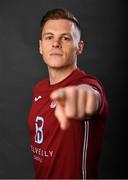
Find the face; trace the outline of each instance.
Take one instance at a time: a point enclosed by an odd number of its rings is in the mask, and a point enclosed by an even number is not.
[[[48,66],[48,68],[54,68],[56,69],[66,67],[71,67],[75,65],[76,64],[77,56],[77,55],[81,53],[83,48],[83,42],[79,42],[80,40],[80,34],[73,22],[64,19],[61,19],[57,20],[48,20],[45,24],[42,33],[42,39],[39,41],[40,53],[42,56],[44,60],[44,61]]]

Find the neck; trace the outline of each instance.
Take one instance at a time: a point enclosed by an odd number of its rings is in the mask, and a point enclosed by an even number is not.
[[[66,67],[58,69],[56,68],[57,69],[49,68],[48,66],[49,78],[50,84],[52,85],[60,82],[70,75],[77,67],[75,64],[72,68],[70,67],[71,68]]]

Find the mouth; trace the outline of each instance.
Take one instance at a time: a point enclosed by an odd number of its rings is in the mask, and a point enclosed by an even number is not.
[[[63,54],[61,53],[50,53],[50,56],[63,56]]]

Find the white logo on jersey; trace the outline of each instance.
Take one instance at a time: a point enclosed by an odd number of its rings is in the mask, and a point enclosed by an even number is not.
[[[50,105],[50,108],[55,108],[57,103],[55,102],[57,101],[52,101]]]
[[[35,126],[36,128],[35,141],[37,144],[41,144],[43,141],[43,131],[44,121],[43,117],[39,116],[37,116]],[[39,123],[40,123],[40,124],[39,125]]]
[[[42,96],[38,96],[37,98],[36,96],[34,100],[37,101],[41,98],[42,98]]]

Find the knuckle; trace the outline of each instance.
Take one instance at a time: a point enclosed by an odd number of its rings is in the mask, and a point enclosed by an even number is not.
[[[71,110],[66,112],[66,116],[69,118],[73,118],[77,116],[76,115],[75,111],[72,110],[71,112]]]
[[[77,91],[76,87],[68,87],[67,90],[70,95],[72,95],[76,93]]]
[[[78,89],[79,94],[83,94],[87,91],[85,89],[81,88]]]
[[[85,116],[85,112],[83,110],[82,112],[78,112],[80,113],[76,116],[81,119]]]
[[[90,106],[86,108],[86,115],[91,116],[93,115],[95,111],[94,106]]]

